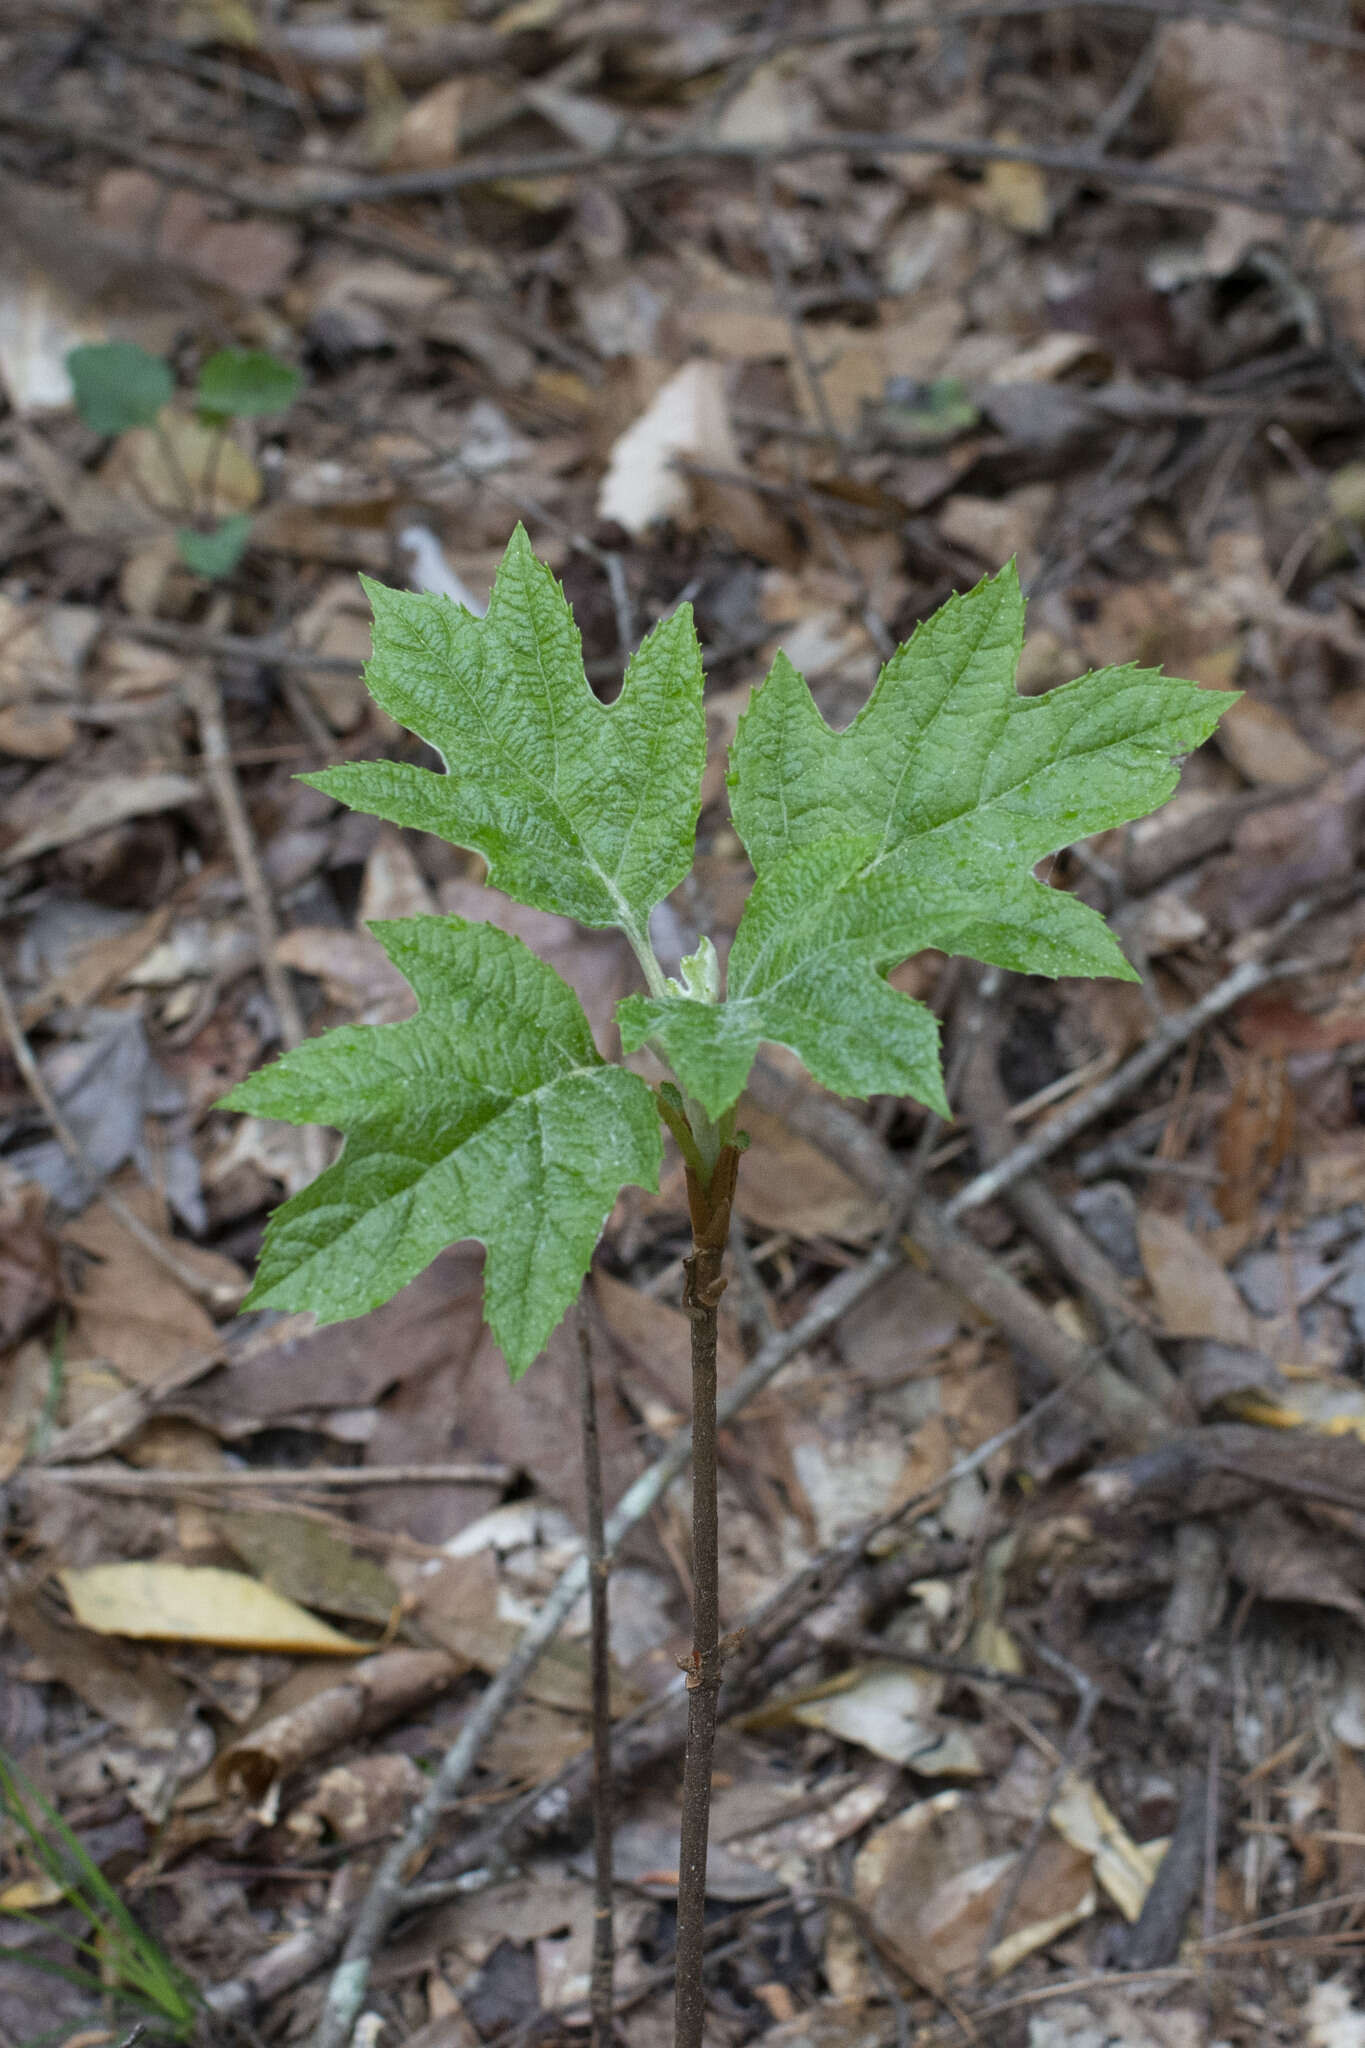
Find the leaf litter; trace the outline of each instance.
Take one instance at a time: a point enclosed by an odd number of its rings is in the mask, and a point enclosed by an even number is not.
[[[1365,1214],[1360,1045],[1362,266],[1350,37],[1269,22],[981,20],[933,37],[872,7],[752,28],[715,9],[666,25],[644,8],[521,9],[445,22],[400,6],[263,24],[249,46],[224,16],[135,14],[73,42],[33,6],[5,23],[8,258],[0,282],[0,373],[14,410],[0,444],[0,888],[4,892],[0,1315],[10,1558],[0,1731],[170,1955],[272,2032],[310,2024],[320,1949],[289,1975],[290,1942],[327,1924],[330,1856],[386,1838],[577,1546],[577,1430],[552,1359],[517,1403],[482,1318],[479,1250],[456,1248],[362,1325],[205,1306],[257,1267],[264,1213],[301,1183],[278,1126],[213,1107],[281,1043],[250,906],[264,876],[308,1040],[413,1014],[366,920],[439,913],[545,954],[577,992],[604,1057],[634,963],[577,899],[526,911],[497,892],[498,862],[340,810],[297,771],[353,788],[395,753],[408,791],[434,766],[356,686],[370,640],[353,570],[484,600],[518,518],[564,585],[603,701],[646,629],[691,602],[706,652],[709,735],[695,876],[651,912],[671,973],[705,928],[733,934],[762,838],[726,809],[723,750],[775,653],[801,668],[837,748],[891,645],[1015,552],[1030,596],[1022,672],[1028,697],[1128,658],[1244,697],[1163,811],[1133,827],[1108,815],[1037,869],[1057,918],[1107,914],[1143,982],[1130,990],[1015,977],[990,991],[1013,1141],[1072,1134],[1028,1173],[1109,1255],[1102,1292],[1006,1187],[962,1213],[981,1258],[1043,1306],[1078,1358],[1144,1333],[1177,1390],[1141,1440],[1056,1396],[1003,1291],[909,1257],[799,1354],[726,1435],[728,1626],[752,1623],[725,1751],[714,1906],[738,1918],[712,1994],[726,2039],[861,2044],[1005,2005],[1032,2043],[1197,2038],[1209,1995],[1229,2040],[1353,2039],[1360,2019],[1341,1965],[1358,1804]],[[579,1861],[586,1660],[573,1614],[421,1875],[457,1871],[512,1792],[539,1789],[547,1819],[522,1840],[523,1875],[412,1921],[374,1994],[395,2037],[471,2043],[583,2005],[591,1895]],[[969,1116],[935,1133],[909,1095],[885,1095],[822,1137],[755,1104],[724,1337],[727,1375],[875,1252],[912,1157],[942,1202],[991,1162]],[[688,1586],[684,1501],[670,1492],[615,1573],[619,1712],[652,1702],[620,1826],[657,1882],[621,1922],[630,2039],[666,2039],[675,1755],[667,1730]],[[261,505],[241,561],[212,589],[175,562],[176,467],[206,484],[210,448],[186,412],[110,449],[66,409],[68,348],[112,339],[175,355],[183,389],[223,347],[282,355],[308,378],[289,409],[243,424],[214,471],[224,512]],[[688,1231],[680,1166],[666,1152],[658,1192],[615,1190],[591,1293],[614,1497],[686,1417],[677,1274]],[[260,873],[206,807],[186,665],[210,665]],[[60,1586],[109,1568],[154,1591],[157,1642],[82,1626]],[[971,983],[932,949],[896,977],[939,1020],[950,1062],[974,1033]],[[226,1580],[296,1605],[271,1639],[202,1598],[175,1621],[168,1592]],[[1169,1019],[1259,969],[1139,1084],[1104,1092]],[[1164,1909],[1166,1979],[1110,1986],[1121,1925]],[[907,1519],[861,1544],[849,1590],[801,1602],[801,1571],[898,1508]],[[4,1966],[0,2026],[22,2040],[49,2022],[45,1979]],[[228,1856],[249,1865],[212,1937],[182,1906]],[[1193,1770],[1204,1821],[1195,1891],[1166,1854]],[[20,1031],[86,1165],[74,1164],[26,1086]],[[364,187],[389,173],[466,180],[458,195]],[[697,144],[699,152],[632,167],[608,154]],[[98,2001],[70,1987],[69,2032],[99,2021]],[[291,1629],[352,1639],[306,1659]],[[102,151],[155,137],[155,164]],[[172,1264],[127,1234],[123,1202]]]

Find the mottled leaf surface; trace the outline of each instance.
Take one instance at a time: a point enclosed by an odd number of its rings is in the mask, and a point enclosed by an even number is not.
[[[485,1313],[515,1377],[531,1363],[576,1295],[602,1227],[623,1185],[657,1186],[662,1141],[650,1091],[638,1076],[602,1062],[577,997],[549,966],[508,933],[454,918],[420,917],[370,927],[420,999],[419,1015],[395,1025],[344,1027],[305,1044],[238,1085],[227,1106],[269,1118],[332,1125],[348,1133],[340,1159],[272,1216],[249,1305],[313,1311],[323,1323],[360,1315],[388,1300],[452,1241],[474,1237],[486,1245]]]
[[[716,1118],[737,1099],[760,1041],[781,1042],[799,1055],[817,1081],[843,1095],[906,1094],[945,1111],[935,1020],[924,1007],[888,988],[884,975],[907,956],[929,946],[1031,974],[1136,977],[1098,913],[1032,876],[1037,861],[1078,839],[1150,812],[1172,792],[1178,776],[1174,759],[1205,739],[1232,698],[1150,670],[1108,667],[1040,697],[1019,697],[1014,680],[1023,637],[1023,602],[1013,565],[942,607],[886,664],[868,703],[843,733],[829,728],[796,670],[780,655],[737,730],[730,773],[734,819],[758,877],[731,951],[725,1004],[713,1007],[681,996],[627,998],[619,1014],[628,1051],[651,1037],[665,1049],[685,1090]]]

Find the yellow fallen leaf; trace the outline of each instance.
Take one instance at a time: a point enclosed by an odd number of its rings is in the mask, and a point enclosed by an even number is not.
[[[19,1880],[0,1891],[0,1913],[13,1914],[32,1911],[59,1903],[66,1897],[66,1893],[56,1880],[44,1874]]]
[[[1007,160],[990,162],[985,166],[981,182],[972,190],[971,201],[977,209],[1006,226],[1025,233],[1039,234],[1045,231],[1051,219],[1046,182],[1042,170],[1033,163]],[[997,136],[997,142],[1008,145],[1018,140],[1012,132],[1004,131]]]
[[[225,1569],[154,1562],[128,1562],[63,1571],[58,1575],[79,1624],[97,1633],[155,1640],[203,1642],[225,1647],[283,1652],[367,1655],[374,1646],[353,1641],[290,1600],[246,1575]]]
[[[1091,1782],[1073,1775],[1066,1780],[1048,1815],[1051,1824],[1069,1845],[1092,1858],[1097,1881],[1130,1923],[1137,1921],[1167,1844],[1164,1839],[1140,1845],[1135,1843]]]

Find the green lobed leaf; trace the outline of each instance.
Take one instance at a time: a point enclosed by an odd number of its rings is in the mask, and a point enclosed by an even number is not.
[[[485,1313],[515,1379],[530,1365],[577,1294],[605,1220],[623,1185],[657,1186],[662,1140],[650,1090],[639,1076],[602,1062],[577,996],[519,940],[488,925],[426,916],[369,927],[420,998],[417,1017],[394,1025],[342,1027],[298,1048],[234,1088],[225,1105],[268,1118],[335,1125],[348,1134],[341,1158],[272,1216],[248,1305],[313,1310],[322,1323],[358,1316],[388,1300],[451,1242],[470,1236],[486,1244]]]
[[[176,531],[177,547],[182,561],[194,573],[209,579],[215,579],[230,574],[240,560],[249,539],[252,523],[251,514],[243,513],[230,516],[207,533],[187,526]]]
[[[429,832],[484,856],[491,882],[520,901],[598,927],[619,924],[642,950],[650,911],[690,870],[706,745],[700,656],[689,606],[657,625],[631,660],[618,698],[604,706],[588,687],[573,613],[552,573],[537,561],[520,525],[507,548],[484,619],[440,596],[396,592],[367,581],[376,623],[367,686],[379,705],[438,751],[446,773],[398,763],[353,763],[302,778],[353,808]]]
[[[297,394],[302,379],[295,368],[266,351],[229,348],[217,352],[202,365],[196,396],[197,411],[212,421],[259,416],[286,411]]]
[[[65,359],[78,412],[85,424],[98,434],[111,437],[135,427],[152,424],[174,393],[174,379],[169,363],[132,342],[80,345],[69,352]]]
[[[842,733],[827,726],[799,673],[780,655],[738,727],[729,770],[734,819],[758,877],[731,950],[726,1003],[715,1008],[678,995],[628,998],[618,1013],[627,1052],[651,1037],[662,1045],[686,1090],[716,1118],[736,1100],[761,1040],[788,1045],[822,1084],[842,1094],[907,1093],[942,1113],[945,1109],[935,1021],[922,1006],[888,988],[884,974],[912,953],[931,946],[1031,974],[1135,977],[1100,916],[1031,875],[1037,861],[1075,840],[1150,812],[1170,794],[1179,776],[1173,758],[1205,740],[1233,696],[1135,667],[1104,669],[1037,698],[1019,697],[1013,683],[1023,637],[1023,600],[1012,565],[941,607],[886,664],[867,705]]]

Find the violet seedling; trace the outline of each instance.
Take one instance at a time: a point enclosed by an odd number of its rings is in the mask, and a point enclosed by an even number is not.
[[[177,548],[186,568],[208,580],[223,578],[235,568],[251,538],[252,516],[244,511],[219,517],[217,486],[222,452],[233,420],[287,411],[301,382],[298,371],[266,351],[229,348],[218,351],[203,364],[194,398],[195,419],[212,433],[199,489],[187,473],[163,415],[176,393],[172,365],[132,342],[81,345],[68,353],[66,363],[77,409],[87,426],[104,437],[117,437],[140,427],[149,429],[155,437],[184,521],[176,533]]]

